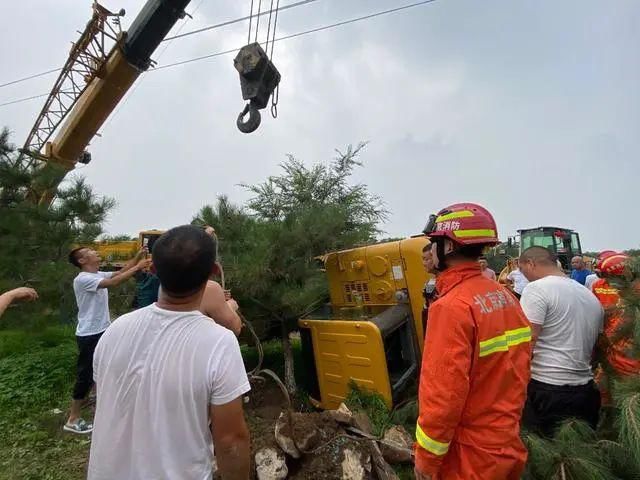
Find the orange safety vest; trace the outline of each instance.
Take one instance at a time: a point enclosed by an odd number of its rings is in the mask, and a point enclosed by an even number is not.
[[[592,285],[592,290],[604,308],[606,313],[604,333],[609,340],[612,341],[623,321],[622,311],[619,305],[620,301],[618,290],[609,285],[606,279],[599,279]],[[640,373],[640,360],[629,357],[627,352],[631,344],[631,340],[627,339],[621,339],[616,342],[611,344],[607,351],[607,359],[616,372],[621,375],[634,375]]]
[[[531,342],[531,327],[518,302],[505,287],[481,275],[479,267],[476,263],[466,263],[446,270],[438,276],[437,287],[440,297],[430,308],[419,386],[419,415],[416,432],[415,465],[419,471],[442,480],[484,480],[519,479],[527,459],[527,452],[520,439],[520,421],[530,374]]]

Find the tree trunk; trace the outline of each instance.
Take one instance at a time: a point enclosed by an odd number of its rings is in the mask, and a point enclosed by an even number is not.
[[[289,394],[293,396],[297,393],[297,387],[294,372],[294,361],[292,348],[289,333],[290,333],[283,321],[282,330],[282,344],[284,360],[284,382]]]

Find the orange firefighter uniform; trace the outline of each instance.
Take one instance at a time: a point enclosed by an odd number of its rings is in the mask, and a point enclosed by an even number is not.
[[[519,304],[508,290],[497,283],[482,276],[477,263],[467,263],[444,270],[438,277],[436,287],[440,297],[430,308],[421,372],[415,458],[416,470],[438,480],[518,480],[525,466],[527,452],[520,439],[519,426],[530,375],[531,339],[531,328]]]
[[[640,360],[632,358],[628,352],[631,342],[627,339],[622,339],[615,341],[617,331],[623,322],[622,311],[619,305],[620,301],[620,297],[617,289],[613,287],[604,278],[596,281],[592,286],[592,290],[604,308],[606,313],[604,333],[610,343],[607,349],[607,360],[619,375],[635,375],[640,373]]]

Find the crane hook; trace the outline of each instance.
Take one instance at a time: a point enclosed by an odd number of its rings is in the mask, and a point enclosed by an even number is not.
[[[249,102],[238,116],[236,124],[239,130],[244,133],[250,133],[256,130],[260,126],[261,120],[261,116],[259,111],[257,107],[253,103]],[[244,118],[247,114],[249,112],[249,117],[247,121],[244,120]]]

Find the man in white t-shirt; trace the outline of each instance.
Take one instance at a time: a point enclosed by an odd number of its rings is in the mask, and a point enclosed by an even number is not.
[[[93,372],[92,368],[94,351],[99,339],[110,324],[110,319],[107,289],[118,285],[133,277],[135,273],[149,266],[150,260],[140,260],[144,252],[140,252],[118,272],[105,272],[99,271],[101,259],[98,253],[90,248],[80,247],[71,251],[68,260],[82,271],[74,278],[73,287],[78,307],[78,322],[76,330],[76,337],[79,353],[77,363],[76,381],[73,392],[69,418],[62,429],[66,431],[79,434],[87,434],[92,432],[92,425],[80,418],[81,408],[93,385]]]
[[[519,268],[519,263],[518,259],[514,259],[514,265],[515,269],[510,272],[506,277],[507,283],[518,299],[520,299],[523,291],[529,281],[524,275]]]
[[[585,287],[591,291],[594,289],[592,288],[594,283],[600,279],[596,273],[592,273],[587,276],[585,280]]]
[[[521,305],[532,326],[533,353],[528,397],[523,415],[523,424],[528,428],[548,436],[552,435],[560,422],[567,418],[577,418],[585,421],[595,430],[598,421],[600,406],[600,395],[594,382],[591,363],[593,353],[599,334],[603,328],[603,309],[595,296],[582,285],[566,276],[557,266],[555,255],[543,247],[531,247],[523,252],[520,258],[520,269],[531,282],[525,287],[521,299]]]
[[[105,332],[96,349],[94,360],[94,376],[98,393],[87,480],[144,480],[149,479],[178,480],[211,480],[214,450],[219,474],[225,479],[248,479],[250,468],[249,434],[244,418],[242,396],[250,389],[238,342],[232,331],[212,321],[198,310],[209,277],[216,261],[214,242],[203,230],[193,226],[183,226],[169,230],[158,239],[153,248],[153,262],[162,287],[156,303],[122,316]]]

